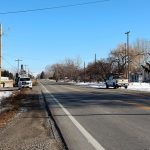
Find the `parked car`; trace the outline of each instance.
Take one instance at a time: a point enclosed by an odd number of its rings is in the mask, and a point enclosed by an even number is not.
[[[124,76],[120,75],[113,74],[109,74],[107,77],[105,84],[106,84],[106,88],[112,87],[115,88],[122,87],[127,88],[129,84],[128,79],[127,80]]]

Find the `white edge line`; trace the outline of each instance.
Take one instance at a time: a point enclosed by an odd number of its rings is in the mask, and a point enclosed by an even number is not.
[[[84,136],[88,141],[90,143],[91,143],[92,146],[97,150],[105,150],[95,138],[87,131],[86,130],[78,121],[74,118],[66,108],[64,108],[62,104],[46,89],[46,87],[40,83],[40,85],[42,85],[42,86],[46,92],[47,93],[49,93],[53,99],[62,109],[65,113],[70,119],[73,123],[79,130]]]

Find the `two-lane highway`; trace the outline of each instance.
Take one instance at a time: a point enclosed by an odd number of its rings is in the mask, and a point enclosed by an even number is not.
[[[51,82],[48,80],[42,80],[40,85],[43,92],[45,93],[46,99],[49,103],[49,106],[52,113],[69,149],[72,150],[130,150],[150,150],[150,100],[148,94],[141,94],[134,92],[128,92],[127,90],[113,89],[97,89],[87,88],[59,83]]]

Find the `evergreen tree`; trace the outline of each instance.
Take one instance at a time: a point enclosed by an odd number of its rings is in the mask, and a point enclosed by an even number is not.
[[[4,77],[8,77],[9,79],[13,79],[14,78],[12,73],[6,70],[2,71],[1,75]]]
[[[45,75],[44,71],[42,71],[40,75],[40,79],[44,79]]]

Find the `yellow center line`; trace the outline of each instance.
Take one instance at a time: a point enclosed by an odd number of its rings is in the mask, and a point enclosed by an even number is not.
[[[150,106],[147,106],[143,104],[141,104],[134,102],[128,102],[119,100],[121,101],[119,102],[123,102],[121,103],[132,105],[138,108],[145,110],[150,110]]]
[[[146,110],[150,110],[150,107],[148,106],[140,106],[139,108]]]

